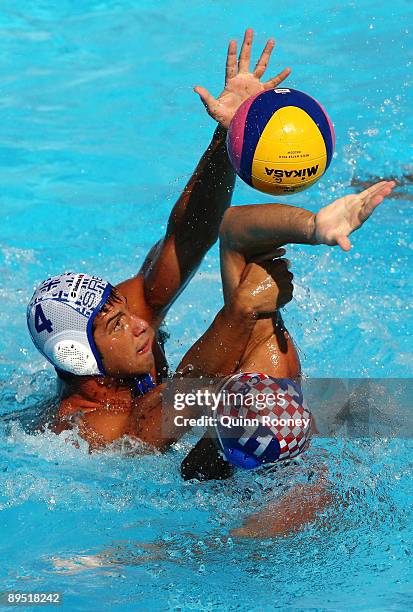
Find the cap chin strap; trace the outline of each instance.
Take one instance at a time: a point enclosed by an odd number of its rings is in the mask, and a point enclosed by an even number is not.
[[[135,396],[139,395],[143,396],[149,391],[156,386],[155,382],[154,382],[152,377],[149,373],[147,374],[143,374],[139,375],[134,378],[134,394]]]

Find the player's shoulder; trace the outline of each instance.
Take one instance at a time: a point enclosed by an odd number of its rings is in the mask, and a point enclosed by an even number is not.
[[[56,417],[56,421],[62,423],[80,424],[85,418],[90,419],[98,419],[102,420],[103,416],[106,420],[111,416],[118,416],[122,415],[129,416],[133,408],[130,392],[125,389],[118,391],[115,389],[105,387],[101,387],[101,394],[98,388],[94,392],[90,389],[78,388],[68,392],[65,396],[61,398]]]
[[[95,412],[100,407],[101,403],[98,401],[93,401],[80,393],[75,392],[66,396],[60,400],[57,415],[57,420],[66,420],[70,418],[74,418],[77,416],[82,416],[88,413]]]

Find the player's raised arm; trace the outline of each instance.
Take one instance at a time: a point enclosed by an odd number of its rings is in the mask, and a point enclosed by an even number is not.
[[[230,204],[235,181],[235,174],[228,158],[225,142],[227,128],[233,116],[244,100],[257,93],[282,82],[288,75],[291,70],[287,69],[266,82],[261,82],[274,46],[274,40],[268,41],[253,71],[249,69],[253,32],[249,28],[245,33],[237,65],[237,46],[235,41],[230,42],[227,55],[224,91],[215,99],[205,88],[198,86],[194,88],[204,103],[208,112],[219,124],[211,142],[174,207],[170,215],[165,236],[150,252],[141,270],[144,277],[144,290],[147,304],[162,317],[193,275],[205,254],[217,239],[220,225],[224,214]],[[126,283],[140,282],[136,277]],[[130,290],[123,288],[130,296]]]
[[[268,204],[233,207],[225,213],[220,231],[221,265],[225,299],[229,299],[233,288],[238,285],[247,260],[263,253],[267,254],[283,245],[290,243],[318,245],[323,244],[333,246],[338,245],[347,252],[351,247],[348,236],[361,227],[384,198],[390,194],[395,185],[395,181],[381,181],[360,193],[345,196],[324,207],[316,214],[301,208],[280,204]]]
[[[347,195],[322,208],[315,214],[305,209],[282,204],[268,204],[234,207],[226,213],[220,231],[220,239],[248,257],[289,243],[339,245],[347,251],[351,246],[349,242],[343,240],[359,228],[367,220],[374,210],[391,192],[395,185],[395,181],[382,181],[357,194]]]

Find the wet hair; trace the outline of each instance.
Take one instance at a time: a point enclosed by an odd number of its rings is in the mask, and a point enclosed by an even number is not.
[[[102,313],[107,313],[110,308],[111,307],[112,307],[117,303],[121,303],[122,301],[122,297],[117,288],[116,287],[112,287],[111,291],[105,303],[100,310],[99,314]]]
[[[96,322],[102,314],[106,314],[109,310],[109,309],[117,304],[122,302],[122,298],[121,295],[116,287],[112,287],[111,291],[105,303],[102,307],[99,312],[96,316],[93,322],[92,330],[94,333],[96,326]]]

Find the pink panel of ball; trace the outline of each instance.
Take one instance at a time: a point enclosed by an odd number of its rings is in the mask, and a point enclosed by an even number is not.
[[[308,97],[310,97],[319,105],[322,110],[324,114],[325,115],[329,125],[331,133],[333,146],[333,150],[334,150],[336,142],[336,140],[334,128],[328,114],[322,104],[311,96]]]
[[[228,131],[227,140],[227,146],[230,159],[237,173],[240,171],[242,151],[244,140],[244,134],[246,118],[249,110],[252,104],[258,96],[264,92],[259,92],[259,93],[245,101],[239,108],[233,118]]]

